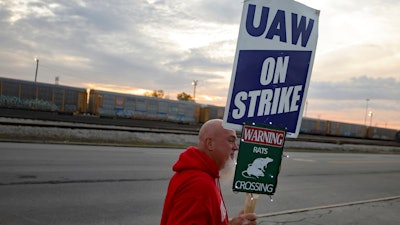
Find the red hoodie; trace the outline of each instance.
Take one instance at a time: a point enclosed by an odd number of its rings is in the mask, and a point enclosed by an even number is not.
[[[176,172],[170,181],[167,194],[165,199],[161,222],[161,225],[190,225],[194,224],[199,225],[224,225],[228,224],[228,215],[219,189],[216,182],[219,177],[219,169],[213,160],[195,147],[190,147],[180,155],[180,157],[173,167],[173,171]]]

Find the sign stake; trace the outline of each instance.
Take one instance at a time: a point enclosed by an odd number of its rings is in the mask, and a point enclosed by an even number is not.
[[[259,194],[247,193],[246,194],[244,210],[244,213],[254,213],[258,197],[259,197]]]

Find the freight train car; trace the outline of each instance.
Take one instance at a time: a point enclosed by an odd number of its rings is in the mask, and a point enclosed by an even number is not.
[[[400,142],[400,131],[397,131],[393,129],[382,128],[378,127],[368,127],[367,130],[367,138],[383,140],[395,140],[399,142]]]
[[[169,121],[183,123],[198,123],[198,121],[200,110],[200,106],[194,102],[188,101],[181,101],[158,98],[152,97],[132,95],[119,93],[96,90],[91,89],[89,95],[89,108],[88,110],[91,114],[103,117],[118,117],[138,119],[158,120],[163,121]]]
[[[55,111],[65,113],[85,113],[87,109],[87,93],[86,89],[59,85],[55,85],[43,83],[4,78],[0,77],[0,107],[14,108],[35,110],[48,111]]]
[[[119,117],[166,121],[185,123],[203,123],[210,119],[218,118],[223,119],[224,107],[209,105],[202,105],[189,101],[181,101],[142,96],[131,95],[97,90],[90,90],[89,101],[89,108],[87,102],[88,102],[86,89],[66,86],[41,83],[5,78],[0,78],[0,107],[24,109],[44,111],[55,111],[65,113],[84,113],[88,112],[94,115],[106,117]],[[396,140],[400,142],[400,131],[385,128],[373,127],[369,127],[362,125],[326,120],[307,118],[303,118],[300,130],[301,133],[320,135],[389,140]]]
[[[201,105],[200,110],[200,116],[199,121],[200,123],[204,123],[209,120],[212,119],[223,119],[224,111],[224,107],[212,105]]]
[[[347,137],[360,138],[377,139],[384,140],[396,140],[400,141],[398,138],[399,135],[397,130],[391,129],[375,127],[368,127],[363,125],[332,121],[308,118],[303,118],[300,130],[301,133],[322,135],[333,136]]]

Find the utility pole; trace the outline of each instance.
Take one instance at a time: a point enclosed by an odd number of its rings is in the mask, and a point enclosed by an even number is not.
[[[193,101],[195,101],[196,88],[198,81],[199,80],[193,80],[192,85],[194,86],[193,97]]]
[[[364,122],[365,126],[367,126],[367,122],[368,110],[368,102],[371,100],[367,98],[366,101],[366,108],[365,117],[365,121]]]
[[[370,122],[369,126],[371,127],[372,123],[373,112],[371,110],[369,113],[370,118]]]
[[[36,65],[35,80],[34,81],[36,86],[37,78],[38,68],[39,60],[40,59],[36,58],[35,57]]]

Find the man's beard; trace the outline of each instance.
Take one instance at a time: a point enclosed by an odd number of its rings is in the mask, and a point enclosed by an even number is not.
[[[228,184],[233,182],[234,172],[235,174],[236,160],[236,153],[234,159],[233,160],[230,156],[229,158],[226,162],[224,166],[224,168],[219,171],[220,179],[220,180],[222,184]]]

